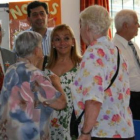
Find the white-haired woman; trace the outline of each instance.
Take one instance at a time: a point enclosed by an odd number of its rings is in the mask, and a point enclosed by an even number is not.
[[[17,140],[49,140],[49,131],[48,129],[50,116],[53,112],[53,108],[58,109],[63,109],[66,105],[66,101],[63,89],[61,88],[60,79],[55,75],[51,75],[51,82],[48,77],[44,77],[42,72],[35,67],[38,63],[43,57],[41,42],[42,42],[42,38],[40,34],[35,32],[30,31],[26,31],[19,34],[15,41],[15,46],[16,52],[19,58],[18,62],[10,66],[7,71],[5,75],[4,82],[1,93],[0,98],[0,139]]]
[[[85,110],[85,112],[81,122],[79,126],[80,135],[78,140],[115,140],[134,140],[134,131],[132,119],[132,115],[129,107],[129,103],[130,95],[128,73],[127,64],[120,54],[120,63],[121,64],[117,65],[118,52],[116,47],[111,43],[107,35],[111,23],[111,19],[108,12],[104,7],[95,5],[87,8],[81,12],[80,17],[80,29],[81,37],[88,47],[83,57],[78,74],[77,74],[73,84],[72,85],[71,90],[72,90],[74,106],[77,117],[80,115],[83,110]],[[119,66],[118,73],[112,85],[108,88],[111,83],[112,79],[116,73],[118,66]]]

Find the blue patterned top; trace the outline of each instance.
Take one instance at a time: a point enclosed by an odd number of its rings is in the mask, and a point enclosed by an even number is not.
[[[4,82],[0,96],[0,140],[6,139],[13,140],[36,140],[49,139],[49,127],[48,129],[50,116],[52,114],[53,110],[53,109],[47,106],[44,106],[44,101],[49,102],[54,100],[62,94],[56,90],[52,85],[48,78],[44,77],[43,73],[31,64],[27,62],[18,62],[15,64],[10,66],[7,71],[5,77]]]

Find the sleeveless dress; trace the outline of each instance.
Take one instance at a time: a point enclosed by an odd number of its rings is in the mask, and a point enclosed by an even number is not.
[[[67,107],[64,109],[60,111],[55,111],[55,109],[52,115],[51,123],[50,124],[50,128],[51,140],[71,140],[70,131],[70,122],[73,109],[73,103],[71,94],[70,85],[73,81],[76,75],[78,68],[78,66],[77,66],[73,68],[69,71],[60,76],[61,84],[63,89],[66,94],[67,103]],[[49,70],[46,69],[45,71],[45,75],[47,76],[51,74],[53,74],[53,72]]]

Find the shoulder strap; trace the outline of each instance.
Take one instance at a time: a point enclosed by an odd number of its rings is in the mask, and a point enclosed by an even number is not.
[[[115,80],[117,76],[119,71],[120,61],[120,56],[118,47],[116,46],[118,52],[117,63],[117,68],[116,72],[111,80],[111,82],[107,88],[105,89],[106,91],[109,87],[110,89],[110,87],[113,83]],[[81,122],[81,119],[85,111],[86,110],[83,110],[79,117],[76,119],[78,120],[76,120],[78,124]]]
[[[116,72],[112,78],[110,83],[106,89],[105,89],[106,91],[109,87],[110,89],[111,84],[112,85],[115,80],[117,76],[119,71],[120,61],[120,56],[118,47],[116,45],[116,47],[118,51],[117,66],[117,68]]]
[[[79,117],[76,119],[76,121],[78,124],[79,125],[81,121],[81,119],[85,111],[86,110],[83,110]]]
[[[46,63],[47,63],[48,59],[47,55],[45,55],[44,58],[42,69],[44,71]]]

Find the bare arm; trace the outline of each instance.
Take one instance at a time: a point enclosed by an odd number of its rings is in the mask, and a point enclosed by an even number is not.
[[[49,106],[57,110],[64,109],[66,106],[66,99],[64,91],[61,86],[60,79],[59,77],[55,75],[51,75],[50,78],[54,87],[61,93],[61,96],[54,101],[53,103],[49,104]]]
[[[41,103],[43,103],[44,106],[49,106],[57,110],[58,110],[62,109],[66,107],[66,99],[65,94],[61,86],[60,79],[57,75],[51,75],[50,78],[54,87],[51,88],[53,89],[55,93],[53,94],[56,94],[56,92],[60,92],[61,94],[57,99],[56,97],[49,99],[47,99],[42,96],[41,96],[39,88],[40,88],[40,84],[39,81],[35,81],[34,85],[35,83],[35,85],[32,89],[33,92],[35,92],[36,90],[38,98]]]
[[[85,102],[85,110],[84,121],[83,130],[82,128],[83,133],[87,133],[90,132],[95,125],[97,118],[99,114],[100,110],[102,104],[99,102],[91,100],[89,100]],[[81,134],[79,138],[77,139],[80,140],[91,140],[91,138],[90,134],[86,135],[88,134],[84,135],[86,134]]]

